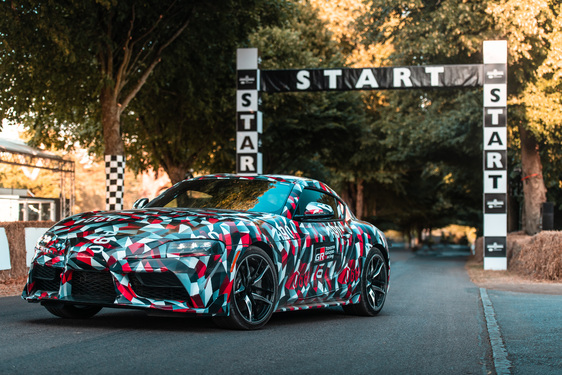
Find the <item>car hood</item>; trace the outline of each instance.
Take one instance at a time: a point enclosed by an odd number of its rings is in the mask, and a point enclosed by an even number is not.
[[[259,224],[280,216],[271,214],[212,209],[156,208],[119,211],[96,211],[79,214],[65,219],[56,224],[47,233],[47,241],[43,246],[50,248],[61,247],[59,243],[64,242],[64,248],[73,251],[85,250],[95,244],[101,245],[108,251],[115,249],[127,252],[124,256],[150,251],[170,241],[197,238],[209,238],[221,240],[229,246],[231,242],[231,236],[236,233],[247,233],[253,236],[259,232]]]
[[[146,209],[119,211],[93,211],[72,216],[61,221],[49,230],[54,234],[72,237],[77,236],[82,237],[95,232],[99,233],[103,232],[114,233],[118,236],[124,235],[129,237],[149,233],[160,235],[178,233],[193,234],[197,237],[207,232],[212,227],[229,222],[238,222],[253,223],[270,219],[276,216],[272,214],[213,209],[162,208],[151,208]]]

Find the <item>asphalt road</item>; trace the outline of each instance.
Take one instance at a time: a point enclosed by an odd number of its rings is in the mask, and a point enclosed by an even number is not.
[[[209,318],[150,317],[139,311],[106,309],[90,320],[67,320],[54,317],[39,305],[26,303],[18,297],[0,298],[0,374],[49,374],[58,372],[88,374],[130,374],[183,373],[192,374],[485,374],[494,372],[491,348],[478,287],[471,283],[464,269],[465,258],[452,256],[442,257],[414,256],[409,252],[395,250],[392,254],[390,293],[381,314],[373,318],[346,316],[340,308],[275,314],[264,330],[249,332],[229,331],[216,328]],[[510,302],[490,291],[490,300],[498,302],[498,309],[509,309]],[[521,365],[533,366],[534,359],[527,357]],[[520,350],[517,343],[511,350]],[[557,352],[550,353],[556,361]]]
[[[546,295],[508,292],[488,290],[488,294],[493,305],[511,366],[511,373],[515,375],[520,374],[562,375],[562,295]]]

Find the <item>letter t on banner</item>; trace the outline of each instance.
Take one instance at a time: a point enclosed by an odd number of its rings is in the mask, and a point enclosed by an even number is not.
[[[236,142],[236,173],[244,175],[257,175],[262,174],[262,160],[261,145],[262,123],[262,114],[259,110],[259,103],[260,73],[258,69],[258,50],[254,48],[237,49],[237,95],[236,99],[237,107],[237,123],[236,127],[237,131]]]
[[[484,135],[484,159],[483,163],[484,175],[484,239],[484,270],[507,270],[506,248],[507,224],[507,143],[507,41],[484,41],[483,49],[484,99],[484,121],[483,125]]]

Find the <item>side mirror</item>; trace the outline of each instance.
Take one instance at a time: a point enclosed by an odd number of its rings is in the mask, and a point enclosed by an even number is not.
[[[333,218],[334,214],[332,207],[326,204],[317,202],[309,202],[306,207],[304,214],[304,218],[311,219],[318,219]]]
[[[133,204],[133,208],[135,209],[139,209],[145,207],[147,203],[148,205],[149,199],[147,198],[139,198],[141,199],[137,199]]]

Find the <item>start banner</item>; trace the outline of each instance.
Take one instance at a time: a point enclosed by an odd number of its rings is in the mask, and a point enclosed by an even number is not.
[[[262,70],[260,91],[268,93],[311,91],[331,91],[393,89],[422,88],[465,87],[477,87],[483,85],[483,65],[440,65],[438,66],[417,66],[395,67],[363,68],[306,69],[296,70]]]

